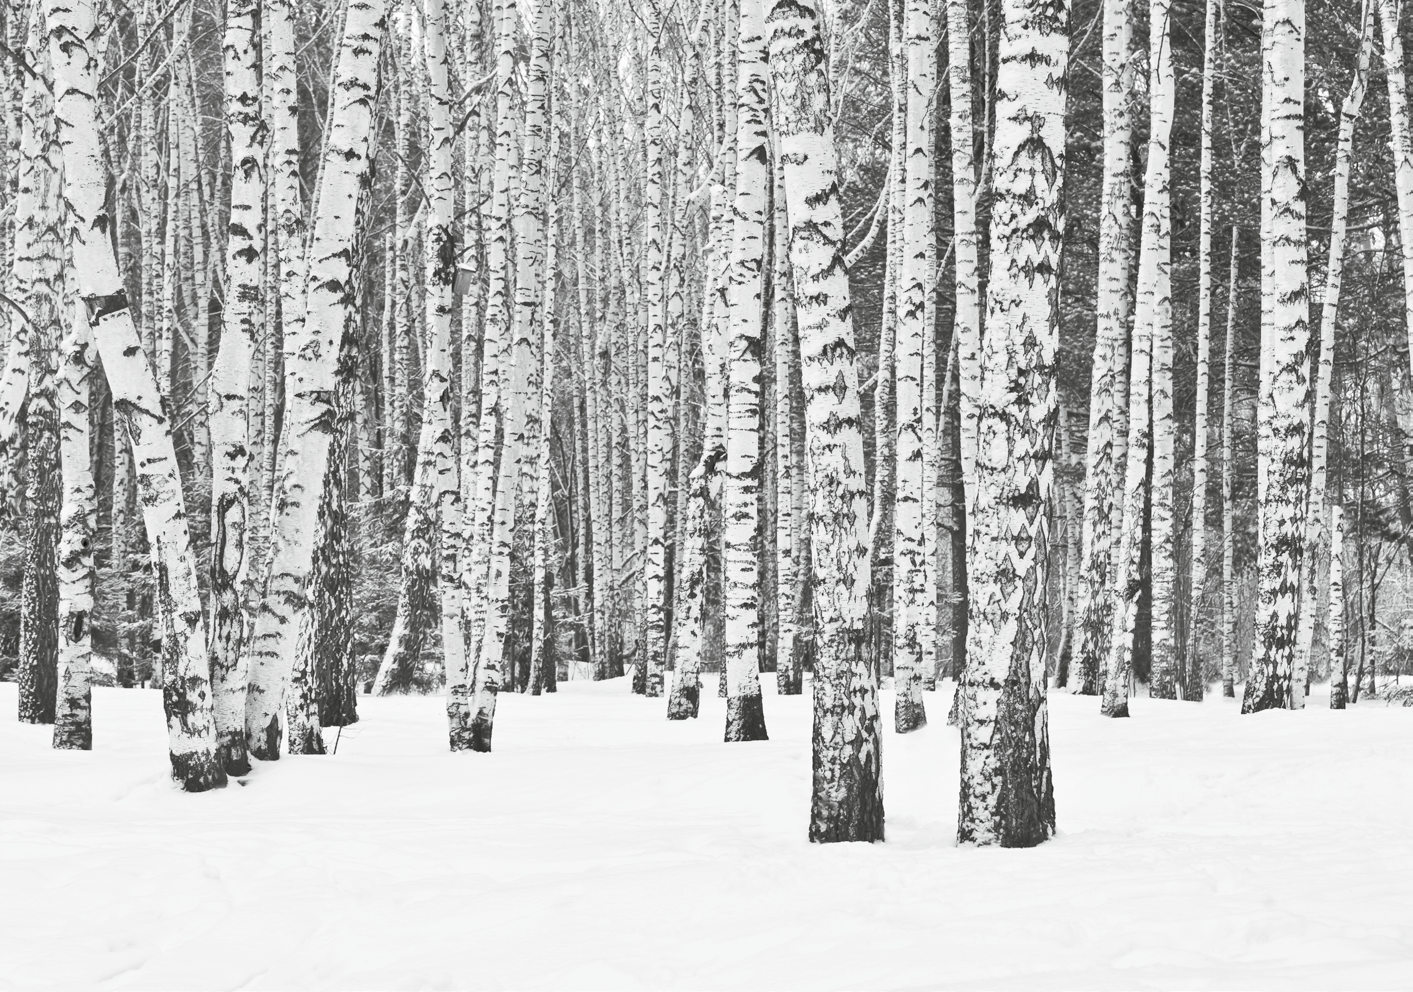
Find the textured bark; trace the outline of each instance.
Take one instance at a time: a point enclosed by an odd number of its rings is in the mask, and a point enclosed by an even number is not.
[[[139,488],[158,581],[158,604],[164,632],[164,699],[173,776],[188,791],[200,791],[224,784],[226,776],[215,755],[215,730],[205,650],[205,629],[169,418],[134,325],[106,234],[110,220],[104,207],[105,185],[96,102],[98,75],[94,10],[86,0],[47,0],[45,7],[50,54],[53,62],[59,138],[63,151],[73,253],[84,302],[114,398],[136,456]]]
[[[380,0],[350,0],[337,56],[319,196],[307,258],[304,323],[284,321],[286,384],[285,439],[272,532],[273,554],[252,636],[246,727],[250,754],[269,761],[279,757],[283,697],[294,659],[294,644],[307,602],[305,588],[317,532],[317,514],[334,426],[333,393],[336,364],[347,310],[357,306],[351,290],[351,247],[358,211],[359,192],[367,180],[376,67],[384,28],[385,4]]]
[[[869,587],[868,496],[864,475],[860,401],[847,273],[843,263],[843,229],[832,128],[827,58],[820,32],[820,14],[814,0],[772,0],[768,20],[770,62],[777,98],[775,119],[784,170],[806,410],[806,483],[810,493],[815,609],[819,624],[814,676],[813,776],[809,838],[814,842],[883,840],[884,820],[881,774],[881,734],[875,677],[865,654]]]
[[[1131,311],[1130,275],[1132,271],[1134,219],[1130,201],[1133,176],[1131,101],[1133,87],[1132,0],[1106,0],[1103,15],[1103,71],[1104,167],[1101,200],[1096,342],[1092,372],[1083,525],[1084,568],[1078,603],[1080,635],[1072,688],[1077,694],[1100,695],[1114,634],[1115,606],[1112,592],[1116,568],[1115,543],[1124,513],[1123,492],[1128,430],[1129,380],[1127,373]]]
[[[982,346],[975,492],[969,494],[969,645],[959,713],[962,735],[958,841],[975,845],[1034,846],[1051,836],[1056,828],[1046,709],[1046,585],[1043,573],[1050,543],[1053,439],[1057,413],[1055,366],[1059,326],[1058,267],[1063,230],[1064,119],[1068,42],[1068,5],[1025,0],[1005,0],[1000,41],[992,161],[994,189],[986,338]]]
[[[643,665],[646,671],[645,693],[652,698],[663,695],[666,651],[669,477],[672,461],[672,402],[674,387],[666,360],[667,342],[664,232],[663,217],[664,185],[662,47],[662,18],[656,0],[647,0],[643,13],[645,33],[649,41],[646,78],[644,134],[646,149],[646,173],[643,194],[644,295],[647,339],[647,449],[646,453],[647,539]]]
[[[1335,709],[1346,709],[1349,694],[1348,679],[1348,660],[1344,626],[1345,598],[1343,575],[1343,508],[1336,503],[1331,509],[1331,559],[1329,579],[1329,620],[1328,635],[1330,658],[1330,708]]]
[[[1171,700],[1178,695],[1181,665],[1175,634],[1176,540],[1174,495],[1176,426],[1173,393],[1173,339],[1171,285],[1172,238],[1169,141],[1174,111],[1175,87],[1171,43],[1170,0],[1154,0],[1150,5],[1150,130],[1145,181],[1143,232],[1135,322],[1151,326],[1152,350],[1151,394],[1152,460],[1149,486],[1150,520],[1151,665],[1150,695]]]
[[[794,459],[796,410],[793,400],[794,383],[799,374],[795,303],[791,283],[785,170],[777,164],[774,177],[773,258],[773,346],[775,397],[775,435],[774,440],[776,493],[775,518],[775,568],[778,627],[778,651],[776,659],[777,694],[798,696],[803,690],[801,627],[797,613],[802,591],[800,584],[800,532],[807,521],[795,509],[802,483],[803,466]]]
[[[1263,270],[1263,385],[1259,408],[1260,437],[1267,442],[1260,489],[1257,627],[1257,649],[1242,705],[1242,712],[1289,707],[1300,610],[1300,581],[1304,549],[1305,491],[1309,469],[1308,439],[1309,343],[1304,186],[1304,0],[1276,0],[1265,9],[1265,37],[1263,45],[1263,95],[1269,114],[1267,145],[1270,229],[1264,243],[1268,257]]]
[[[60,418],[60,450],[63,484],[57,557],[59,594],[57,699],[53,739],[54,748],[88,750],[92,748],[91,694],[91,621],[96,581],[93,550],[98,514],[90,447],[91,386],[94,373],[92,336],[76,293],[77,283],[71,273],[67,280],[69,329],[62,347],[57,393]]]
[[[1343,276],[1354,131],[1366,91],[1373,44],[1373,5],[1366,1],[1362,18],[1360,48],[1352,85],[1343,105],[1336,154],[1331,228],[1315,372],[1313,431],[1310,446],[1309,489],[1306,505],[1301,607],[1291,687],[1291,708],[1303,708],[1312,666],[1312,652],[1320,592],[1317,564],[1321,552],[1329,539],[1327,498],[1329,433],[1335,338]]]
[[[62,200],[63,164],[54,124],[54,104],[47,85],[48,59],[39,57],[38,78],[31,77],[25,85],[19,187],[21,213],[17,217],[13,294],[29,317],[29,326],[21,336],[26,352],[18,365],[26,371],[28,400],[23,426],[26,454],[24,488],[23,555],[18,670],[18,717],[21,722],[52,725],[55,720],[57,667],[59,646],[56,553],[60,522],[59,431],[54,358],[65,332],[65,210]],[[32,51],[38,46],[40,23],[37,11],[29,32]]]
[[[1235,564],[1235,509],[1234,494],[1235,472],[1234,456],[1235,370],[1234,366],[1240,233],[1237,226],[1231,228],[1231,247],[1228,284],[1228,309],[1225,342],[1222,441],[1222,630],[1221,673],[1224,698],[1234,698],[1236,675],[1236,624],[1237,598]]]
[[[723,578],[726,630],[727,741],[766,739],[759,678],[760,588],[757,549],[758,500],[761,477],[759,434],[761,429],[762,269],[765,256],[764,223],[766,193],[769,187],[766,116],[766,40],[762,0],[740,0],[737,84],[736,188],[733,211],[735,217],[727,276],[729,307],[727,427],[723,503],[725,525]]]
[[[210,574],[211,624],[209,654],[219,757],[228,774],[243,775],[250,770],[245,744],[245,637],[250,620],[244,607],[251,560],[248,527],[252,499],[248,484],[253,446],[249,430],[252,360],[257,344],[265,332],[262,281],[265,244],[265,134],[260,94],[257,0],[236,0],[227,11],[224,44],[226,118],[233,159],[231,207],[225,262],[229,287],[222,313],[221,341],[209,394],[210,437],[214,456]]]
[[[926,325],[935,317],[930,301],[929,247],[934,239],[932,201],[932,136],[928,114],[935,77],[935,47],[930,0],[908,0],[904,35],[907,63],[906,87],[905,186],[902,213],[902,261],[897,309],[896,413],[896,499],[893,549],[894,621],[893,654],[896,732],[907,733],[927,724],[923,701],[924,640],[931,642],[935,601],[927,603],[928,573],[933,569],[924,532],[933,525],[932,494],[925,460],[926,407],[925,370],[930,339]]]
[[[1206,675],[1203,663],[1201,635],[1203,608],[1210,573],[1207,566],[1207,492],[1209,481],[1209,431],[1212,301],[1212,230],[1214,219],[1213,168],[1214,98],[1219,0],[1207,0],[1204,31],[1205,47],[1203,67],[1199,193],[1199,312],[1193,456],[1192,528],[1189,593],[1189,638],[1186,670],[1180,675],[1183,699],[1200,700],[1205,693]]]

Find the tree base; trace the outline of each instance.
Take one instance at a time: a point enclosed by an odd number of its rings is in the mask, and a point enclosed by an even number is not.
[[[180,755],[174,753],[170,755],[172,767],[172,778],[185,792],[198,793],[224,787],[227,783],[227,777],[217,760],[213,750]]]
[[[759,693],[745,696],[728,697],[726,728],[724,738],[725,742],[737,742],[763,740],[768,740],[764,718],[763,705],[763,698]]]
[[[670,697],[667,715],[668,720],[684,720],[697,718],[699,712],[700,696],[700,683],[692,686],[683,686],[675,687]]]
[[[270,720],[260,733],[251,736],[248,740],[248,750],[249,756],[263,761],[272,761],[279,760],[281,753],[282,732],[277,716],[271,716]]]
[[[492,739],[494,714],[493,709],[489,713],[484,710],[479,710],[473,718],[470,729],[470,750],[477,752],[490,753],[492,749]]]
[[[909,733],[927,726],[927,720],[924,703],[921,698],[908,698],[903,694],[899,694],[896,699],[895,708],[895,732],[900,733]]]
[[[72,724],[56,723],[52,743],[53,749],[92,751],[92,727],[90,722]]]
[[[299,755],[322,755],[327,754],[319,727],[307,727],[299,733],[291,735],[289,746],[289,753]]]
[[[229,777],[241,777],[250,773],[251,767],[244,740],[237,739],[224,743],[218,743],[217,748],[218,760]]]

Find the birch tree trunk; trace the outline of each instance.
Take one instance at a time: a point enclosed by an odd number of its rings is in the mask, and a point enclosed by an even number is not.
[[[138,466],[138,481],[158,583],[158,605],[164,624],[164,698],[173,776],[187,791],[200,791],[225,784],[225,773],[217,759],[203,620],[190,538],[168,415],[135,329],[106,232],[109,220],[105,207],[105,178],[96,103],[98,72],[94,10],[89,0],[45,0],[47,30],[54,75],[59,139],[63,152],[74,258],[83,299],[119,414],[123,418]]]
[[[1394,161],[1404,288],[1404,302],[1406,333],[1413,344],[1413,124],[1409,115],[1406,74],[1402,36],[1400,32],[1401,5],[1399,0],[1376,0],[1384,50],[1384,69],[1387,83],[1391,132],[1390,145]]]
[[[1263,350],[1270,386],[1263,389],[1260,408],[1261,437],[1270,439],[1260,502],[1258,648],[1242,704],[1243,713],[1290,706],[1292,677],[1299,621],[1307,473],[1309,342],[1304,185],[1304,0],[1275,0],[1264,9],[1266,35],[1263,46],[1263,91],[1270,121],[1268,137],[1270,232],[1265,244],[1270,257],[1263,274]]]
[[[762,0],[740,0],[737,86],[736,186],[733,210],[735,216],[728,273],[729,312],[727,425],[723,513],[725,518],[723,588],[726,618],[726,670],[727,700],[726,741],[762,740],[767,738],[758,672],[760,631],[757,546],[758,500],[760,480],[759,435],[761,429],[762,267],[765,254],[764,228],[765,194],[769,187],[766,118],[766,40]]]
[[[1103,15],[1103,73],[1104,167],[1101,203],[1096,341],[1092,374],[1082,542],[1084,558],[1083,577],[1079,592],[1080,640],[1072,691],[1089,695],[1101,694],[1115,628],[1115,606],[1112,592],[1115,575],[1115,538],[1123,521],[1129,384],[1147,381],[1127,376],[1131,308],[1130,283],[1134,218],[1130,203],[1133,174],[1131,99],[1133,87],[1132,0],[1106,0]]]
[[[351,293],[350,249],[358,213],[359,192],[368,175],[373,96],[384,21],[383,0],[350,0],[338,52],[321,175],[319,203],[308,253],[303,324],[285,319],[286,404],[284,449],[272,535],[273,554],[252,636],[246,723],[249,753],[265,761],[279,758],[282,703],[293,663],[294,643],[307,602],[304,586],[312,563],[313,543],[317,535],[317,513],[334,425],[333,386],[346,309],[357,305]]]
[[[1331,559],[1329,579],[1329,626],[1328,633],[1330,656],[1330,708],[1335,709],[1345,709],[1348,701],[1348,663],[1344,625],[1345,597],[1343,575],[1343,508],[1337,501],[1331,508]]]
[[[251,516],[248,483],[253,446],[248,427],[252,358],[265,330],[262,278],[265,244],[265,133],[260,95],[258,0],[235,0],[227,10],[225,30],[225,107],[233,160],[231,207],[225,263],[229,287],[222,313],[221,341],[209,394],[209,425],[215,468],[213,472],[210,577],[211,626],[209,654],[219,759],[229,775],[245,775],[250,769],[245,743],[245,636],[249,622],[244,606],[251,561],[247,524]]]
[[[785,175],[791,252],[806,404],[806,480],[810,494],[815,606],[819,622],[814,679],[813,777],[809,839],[814,842],[883,840],[884,820],[881,775],[881,738],[875,677],[866,654],[868,591],[870,587],[868,490],[864,474],[860,402],[847,272],[843,264],[843,230],[832,125],[827,61],[816,0],[772,0],[768,19],[770,64],[777,95],[775,120]]]
[[[1237,306],[1237,283],[1239,272],[1239,228],[1233,225],[1231,232],[1231,247],[1228,282],[1228,309],[1225,342],[1222,440],[1222,632],[1221,673],[1224,698],[1234,698],[1236,674],[1236,626],[1237,598],[1235,564],[1234,439],[1235,387],[1235,342]]]
[[[926,345],[931,341],[926,326],[934,317],[928,298],[930,284],[929,247],[934,238],[931,196],[932,137],[928,116],[935,76],[935,48],[930,0],[908,0],[904,31],[907,63],[905,192],[902,213],[902,262],[898,299],[896,385],[896,496],[893,558],[895,730],[903,734],[927,725],[922,695],[923,642],[932,638],[930,618],[936,603],[927,604],[928,573],[934,565],[928,558],[924,530],[932,526],[931,491],[924,458]]]
[[[92,747],[91,681],[91,618],[94,606],[95,582],[93,548],[97,525],[97,504],[90,450],[90,427],[93,341],[78,297],[75,273],[67,274],[69,330],[62,348],[58,387],[58,406],[60,413],[60,454],[63,485],[58,549],[59,623],[57,698],[53,740],[54,748],[88,750]]]
[[[1199,293],[1198,342],[1193,449],[1192,527],[1189,594],[1189,639],[1187,665],[1180,677],[1183,699],[1200,700],[1205,693],[1206,680],[1202,657],[1201,622],[1209,572],[1206,557],[1210,385],[1212,301],[1212,233],[1214,202],[1212,175],[1213,166],[1214,98],[1219,0],[1207,0],[1204,33],[1199,194]]]
[[[975,492],[969,495],[969,645],[959,713],[962,733],[958,842],[978,845],[1033,846],[1053,835],[1055,825],[1046,710],[1046,585],[1043,573],[1050,543],[1053,439],[1058,409],[1055,374],[1059,316],[1058,273],[1063,226],[1065,80],[1068,60],[1068,5],[1025,0],[1004,0],[992,158],[994,191],[986,336],[982,346]]]
[[[802,652],[798,640],[801,634],[797,613],[801,590],[799,586],[799,532],[804,522],[794,511],[803,467],[794,461],[794,423],[793,384],[796,377],[797,331],[795,325],[796,304],[791,285],[788,212],[784,170],[777,151],[774,190],[774,211],[772,232],[775,411],[776,436],[774,440],[777,494],[775,520],[777,614],[778,618],[777,691],[779,695],[799,695],[803,687]]]
[[[1170,0],[1154,0],[1150,5],[1150,127],[1144,201],[1144,241],[1141,248],[1136,322],[1152,324],[1151,409],[1153,438],[1150,489],[1151,652],[1150,694],[1156,698],[1176,699],[1182,667],[1175,635],[1176,542],[1174,497],[1176,428],[1173,394],[1173,364],[1174,352],[1171,291],[1171,260],[1172,238],[1169,141],[1174,111],[1175,85],[1172,56]],[[1151,282],[1144,286],[1150,248],[1153,256]],[[1151,294],[1151,302],[1144,299],[1145,292]]]
[[[1317,562],[1329,535],[1326,529],[1329,431],[1335,339],[1343,277],[1354,130],[1363,103],[1372,54],[1374,13],[1372,2],[1365,2],[1361,19],[1361,40],[1354,77],[1343,105],[1336,152],[1331,228],[1315,372],[1313,431],[1310,446],[1309,485],[1305,524],[1302,599],[1291,688],[1292,708],[1303,708],[1311,671],[1312,652],[1320,591]]]

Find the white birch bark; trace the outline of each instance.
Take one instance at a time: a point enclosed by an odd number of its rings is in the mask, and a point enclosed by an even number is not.
[[[1189,639],[1186,670],[1179,676],[1183,699],[1200,700],[1205,691],[1205,672],[1201,651],[1201,621],[1209,573],[1206,560],[1206,515],[1209,472],[1209,428],[1212,296],[1213,154],[1214,117],[1218,10],[1220,0],[1207,0],[1204,33],[1199,194],[1199,294],[1198,343],[1193,451],[1192,527],[1189,594]]]
[[[1063,226],[1065,80],[1068,62],[1068,5],[1026,0],[1005,0],[1000,34],[992,163],[994,191],[986,336],[982,345],[975,492],[968,495],[969,644],[959,712],[962,734],[958,842],[978,845],[1033,846],[1052,836],[1055,828],[1053,789],[1050,775],[1046,696],[1046,584],[1043,577],[1048,553],[1054,472],[1052,457],[1057,408],[1055,369],[1059,324],[1058,273]]]
[[[1330,657],[1330,708],[1335,709],[1345,709],[1348,701],[1348,672],[1345,633],[1344,629],[1345,595],[1343,575],[1343,507],[1336,501],[1331,508],[1331,558],[1329,578],[1329,619],[1328,634]]]
[[[1130,382],[1145,381],[1127,375],[1131,310],[1130,277],[1133,265],[1132,156],[1132,93],[1133,87],[1132,0],[1106,0],[1103,13],[1103,66],[1104,166],[1101,202],[1096,340],[1092,373],[1082,537],[1084,564],[1078,604],[1080,636],[1072,687],[1079,694],[1100,695],[1115,630],[1113,587],[1115,568],[1115,539],[1122,522]]]
[[[1257,649],[1242,705],[1243,713],[1289,706],[1300,606],[1307,473],[1309,341],[1304,187],[1304,0],[1274,0],[1264,11],[1265,36],[1262,57],[1263,95],[1269,118],[1267,146],[1269,233],[1263,244],[1269,257],[1263,272],[1263,369],[1266,373],[1259,410],[1262,439],[1269,439],[1260,495],[1257,626]]]
[[[953,333],[957,336],[961,419],[961,463],[965,489],[969,493],[974,487],[977,421],[976,399],[980,394],[980,354],[982,318],[979,290],[979,232],[976,215],[977,180],[974,145],[970,23],[967,0],[946,0],[950,115],[955,275],[955,320]]]
[[[70,298],[68,332],[62,346],[58,383],[61,471],[63,483],[57,563],[59,594],[58,688],[53,740],[54,748],[88,750],[92,748],[91,679],[91,618],[94,607],[95,582],[93,548],[97,525],[97,504],[90,449],[90,414],[93,342],[87,320],[77,297],[75,273],[70,272],[67,279]]]
[[[158,577],[159,609],[164,621],[164,699],[173,776],[187,791],[201,791],[224,784],[225,774],[215,755],[215,729],[205,651],[205,632],[194,561],[169,420],[138,338],[106,232],[110,220],[104,206],[106,175],[102,160],[96,98],[99,67],[95,51],[98,30],[90,0],[45,0],[47,31],[54,74],[59,140],[63,148],[73,253],[84,302],[114,398],[134,449],[145,520]]]
[[[814,842],[883,840],[884,822],[881,775],[881,735],[875,678],[866,655],[868,593],[870,586],[868,491],[864,474],[860,400],[847,272],[843,264],[844,236],[831,117],[827,58],[820,32],[820,15],[815,0],[772,0],[768,19],[770,66],[777,96],[775,117],[785,181],[806,409],[806,482],[809,491],[818,640],[814,676],[813,778],[809,839]]]
[[[1409,114],[1403,42],[1399,28],[1402,4],[1397,0],[1375,0],[1382,34],[1384,70],[1387,84],[1390,124],[1390,146],[1394,159],[1400,240],[1403,268],[1405,325],[1409,340],[1413,343],[1413,124]]]
[[[1150,549],[1152,658],[1149,693],[1154,697],[1171,699],[1177,697],[1180,668],[1175,632],[1176,542],[1174,494],[1176,425],[1173,395],[1173,339],[1171,285],[1172,238],[1169,142],[1174,111],[1175,87],[1172,53],[1170,0],[1154,0],[1150,5],[1150,130],[1145,181],[1143,242],[1140,250],[1139,295],[1134,320],[1151,325],[1152,351],[1151,396],[1152,438]],[[1151,277],[1144,281],[1151,264]]]
[[[349,293],[351,251],[359,194],[369,168],[368,144],[372,129],[372,101],[385,14],[383,0],[350,0],[338,51],[321,174],[320,196],[308,252],[303,325],[285,320],[286,426],[278,500],[272,523],[272,558],[252,636],[246,719],[248,750],[258,759],[273,760],[279,757],[283,695],[290,675],[299,623],[308,601],[304,591],[317,531],[317,513],[334,426],[333,387],[346,308],[356,305]]]
[[[1313,641],[1319,603],[1318,557],[1329,536],[1326,528],[1329,510],[1327,502],[1329,431],[1335,339],[1343,277],[1354,131],[1366,91],[1373,44],[1373,4],[1366,1],[1362,15],[1360,48],[1351,87],[1343,103],[1336,152],[1331,228],[1315,372],[1313,431],[1310,445],[1309,490],[1307,500],[1301,607],[1291,687],[1292,708],[1303,708],[1311,670]]]
[[[759,439],[761,427],[762,269],[765,252],[764,227],[765,197],[768,186],[766,107],[766,41],[762,0],[740,0],[736,96],[737,100],[736,181],[733,210],[734,222],[728,273],[729,324],[726,453],[723,499],[724,533],[723,597],[726,616],[725,656],[727,699],[726,741],[762,740],[767,738],[758,672],[760,635],[758,561],[756,540],[760,478]]]
[[[1234,367],[1240,228],[1232,225],[1228,285],[1228,309],[1225,342],[1222,441],[1222,631],[1221,672],[1224,698],[1234,698],[1236,673],[1236,626],[1237,598],[1235,564],[1235,514],[1234,491],[1235,474],[1234,455],[1235,373]]]
[[[907,63],[906,86],[905,185],[902,212],[902,261],[897,309],[896,394],[896,494],[893,559],[895,730],[904,734],[927,724],[922,695],[923,641],[933,639],[929,621],[934,605],[926,602],[927,576],[933,564],[928,558],[924,531],[933,524],[924,452],[925,415],[924,382],[928,322],[933,316],[929,300],[928,250],[934,236],[931,197],[931,134],[927,110],[932,98],[935,52],[930,0],[908,0],[904,36]]]
[[[243,775],[250,770],[245,744],[245,635],[250,621],[243,606],[251,563],[248,527],[251,499],[248,484],[253,446],[249,431],[252,359],[258,342],[265,332],[262,281],[265,244],[265,132],[260,95],[258,0],[235,0],[226,13],[224,45],[226,119],[232,151],[232,188],[225,263],[228,288],[222,314],[221,340],[209,393],[210,438],[215,458],[212,491],[212,532],[209,655],[219,758],[229,775]]]

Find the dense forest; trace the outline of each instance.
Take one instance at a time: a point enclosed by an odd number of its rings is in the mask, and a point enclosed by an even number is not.
[[[726,742],[766,739],[774,696],[813,693],[812,841],[883,839],[881,721],[904,733],[943,719],[961,728],[960,841],[1030,847],[1055,833],[1046,693],[1088,694],[1103,715],[1126,718],[1134,693],[1178,701],[1238,695],[1244,712],[1304,707],[1312,683],[1329,681],[1331,707],[1404,695],[1399,681],[1413,646],[1413,143],[1398,0],[510,0],[10,0],[0,6],[4,105],[0,118],[0,677],[19,683],[19,720],[54,725],[55,748],[93,748],[91,686],[160,687],[175,781],[198,793],[286,754],[323,754],[326,729],[355,723],[363,694],[444,693],[451,751],[491,752],[498,693],[552,693],[561,681],[623,679],[625,691],[661,699],[663,719],[695,719],[703,690],[726,698]]]

